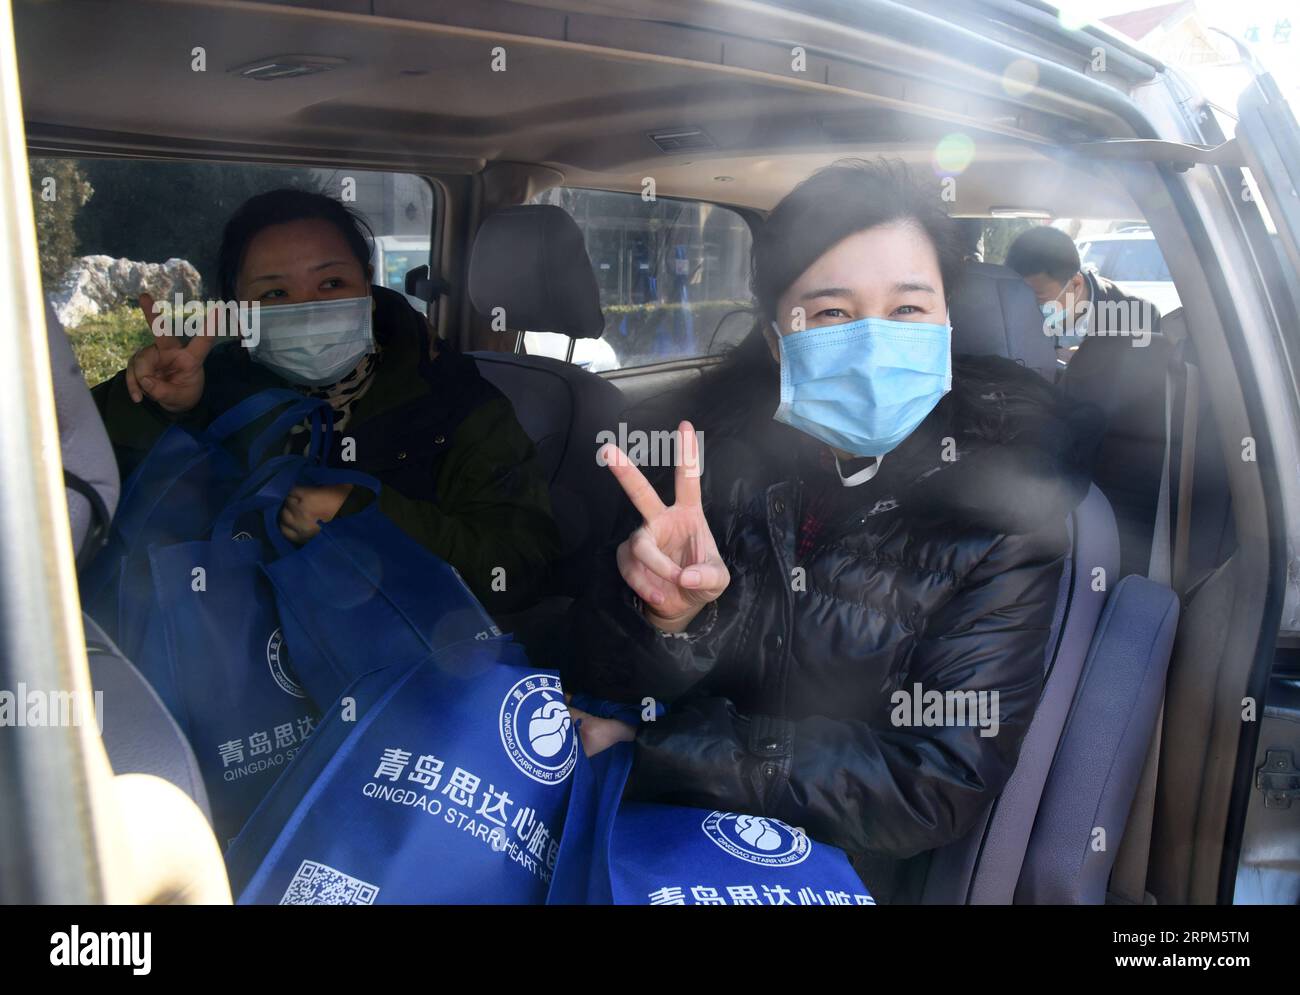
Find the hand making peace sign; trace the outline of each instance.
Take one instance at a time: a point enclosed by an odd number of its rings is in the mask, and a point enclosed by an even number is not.
[[[666,632],[682,632],[702,608],[719,597],[729,585],[730,577],[704,515],[701,503],[702,460],[695,431],[690,422],[684,421],[677,427],[681,446],[674,475],[675,503],[666,507],[644,475],[615,444],[607,444],[600,453],[644,521],[617,549],[617,561],[622,578],[645,603],[647,620]]]
[[[203,363],[215,342],[215,312],[210,312],[206,318],[204,335],[194,337],[187,345],[184,336],[156,335],[154,343],[140,349],[130,359],[125,370],[125,380],[128,392],[134,402],[140,403],[144,395],[148,395],[170,414],[180,414],[195,407],[202,396],[204,385]],[[139,298],[141,309],[151,329],[160,312],[150,294],[140,293]]]

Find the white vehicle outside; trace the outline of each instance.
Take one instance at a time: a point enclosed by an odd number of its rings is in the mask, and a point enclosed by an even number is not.
[[[1162,254],[1150,229],[1114,232],[1095,236],[1076,242],[1083,267],[1114,282],[1127,294],[1149,301],[1158,308],[1162,316],[1181,306],[1180,299]]]
[[[618,369],[620,365],[613,347],[603,339],[574,339],[573,364],[595,373]],[[570,338],[564,334],[545,332],[526,332],[524,336],[525,351],[531,356],[545,356],[562,360],[566,359]]]

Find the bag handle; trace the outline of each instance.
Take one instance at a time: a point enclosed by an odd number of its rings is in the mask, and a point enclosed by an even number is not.
[[[284,388],[271,388],[259,392],[241,401],[224,412],[210,423],[204,434],[213,442],[221,442],[238,431],[254,423],[278,407],[303,401],[303,395]]]
[[[296,401],[277,417],[274,422],[259,434],[250,447],[248,453],[248,464],[251,469],[260,464],[274,445],[297,424],[307,418],[311,419],[311,442],[307,457],[316,463],[323,463],[332,445],[333,427],[333,409],[327,400],[319,398],[306,398],[298,396]]]
[[[251,396],[220,415],[198,437],[201,442],[219,449],[232,458],[221,443],[231,434],[287,404],[289,408],[266,430],[258,436],[250,450],[250,467],[255,474],[236,491],[236,496],[243,496],[255,480],[258,487],[265,477],[257,471],[267,445],[294,424],[309,416],[313,419],[310,456],[318,462],[325,458],[332,442],[332,410],[326,400],[309,398],[290,390],[272,388]],[[152,488],[144,502],[134,501],[146,465],[142,463],[125,481],[112,529],[129,545],[136,544],[141,529],[168,494],[168,488]],[[212,457],[202,450],[188,454],[184,464],[173,472],[179,478]],[[272,460],[268,467],[282,465]]]
[[[216,548],[227,548],[236,541],[233,537],[234,525],[241,515],[258,510],[277,511],[297,481],[307,458],[298,456],[285,456],[269,462],[259,476],[260,484],[255,480],[243,493],[227,504],[217,516],[212,529],[211,540]]]
[[[254,468],[248,477],[244,479],[227,500],[227,505],[252,496],[285,467],[290,466],[300,467],[306,462],[306,456],[287,454],[270,459]]]
[[[335,468],[306,464],[302,470],[300,482],[318,486],[340,483],[347,483],[363,487],[373,492],[376,497],[381,493],[382,485],[377,478],[359,471],[343,468]]]
[[[298,547],[285,537],[280,529],[278,518],[279,506],[267,506],[263,512],[265,533],[269,542],[278,555],[285,556],[295,551]]]
[[[273,548],[281,555],[287,555],[298,548],[281,534],[278,522],[279,509],[293,487],[299,484],[318,485],[345,483],[370,489],[377,498],[383,486],[376,478],[358,471],[315,466],[302,456],[288,455],[274,458],[261,466],[220,514],[213,527],[212,541],[231,542],[234,523],[240,515],[259,509],[263,510],[266,535]]]
[[[318,486],[340,483],[347,483],[371,490],[377,498],[382,488],[381,482],[372,476],[353,470],[318,466],[302,461],[296,483]],[[281,555],[286,555],[295,551],[298,547],[284,537],[279,528],[278,515],[279,504],[265,508],[264,522],[268,538],[274,549]]]
[[[249,450],[249,468],[259,464],[265,457],[267,450],[294,425],[310,417],[312,421],[311,457],[319,462],[323,460],[332,442],[333,410],[326,399],[306,397],[297,392],[282,388],[270,388],[248,397],[221,414],[210,423],[203,436],[209,443],[220,444],[239,431],[248,427],[279,408],[285,409],[268,428],[259,433]]]
[[[335,484],[353,484],[369,490],[378,498],[383,487],[378,479],[358,470],[345,470],[341,467],[324,467],[308,466],[303,468],[303,483],[316,485]]]

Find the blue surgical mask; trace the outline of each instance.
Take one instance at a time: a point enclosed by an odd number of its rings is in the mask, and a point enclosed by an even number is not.
[[[1067,316],[1064,307],[1055,299],[1039,306],[1044,318],[1043,330],[1045,335],[1060,335],[1065,334]]]
[[[859,321],[811,329],[779,338],[781,378],[780,403],[774,418],[854,456],[883,456],[895,448],[915,430],[951,388],[951,325],[868,318]]]
[[[1061,293],[1065,293],[1065,287],[1055,298],[1040,305],[1040,310],[1044,318],[1043,329],[1045,335],[1061,336],[1070,334],[1071,328],[1070,314],[1066,307],[1059,300]]]
[[[257,311],[258,333],[251,351],[252,358],[292,383],[316,387],[336,383],[358,366],[363,356],[374,351],[371,297],[367,295],[361,297],[310,302],[301,304],[258,307]]]

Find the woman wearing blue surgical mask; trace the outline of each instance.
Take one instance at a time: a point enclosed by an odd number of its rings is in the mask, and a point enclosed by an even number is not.
[[[922,187],[899,163],[843,161],[816,173],[776,206],[755,238],[752,281],[760,318],[753,334],[693,390],[669,398],[648,425],[678,424],[685,460],[648,478],[610,446],[603,453],[640,523],[599,568],[590,597],[572,611],[574,652],[562,665],[566,688],[639,704],[648,696],[666,704],[666,714],[635,729],[615,720],[584,716],[580,730],[589,754],[622,739],[636,743],[627,797],[776,817],[850,853],[873,894],[901,898],[921,866],[905,860],[963,837],[1010,776],[1041,690],[1044,658],[1066,551],[1068,512],[1086,492],[1095,420],[1067,407],[1051,385],[1009,359],[954,356],[947,306],[962,266],[962,238],[942,208],[938,186]],[[914,722],[930,692],[973,692],[966,721]]]
[[[172,421],[199,428],[252,393],[274,386],[329,400],[336,428],[330,463],[375,475],[384,485],[378,499],[383,512],[427,548],[454,566],[490,611],[513,612],[533,600],[559,547],[558,531],[551,516],[546,483],[532,445],[515,418],[509,401],[480,376],[472,359],[429,337],[427,320],[398,293],[371,284],[370,233],[362,219],[328,196],[285,188],[254,196],[236,211],[225,228],[218,259],[218,282],[222,299],[258,305],[256,321],[245,343],[206,335],[189,338],[162,336],[133,356],[124,371],[94,390],[125,478]],[[365,489],[338,485],[296,487],[280,509],[279,528],[292,541],[304,542],[320,531],[317,523],[356,511],[373,497]],[[158,313],[151,297],[141,294],[141,305],[152,328]],[[306,425],[297,427],[290,448],[306,449]],[[506,590],[493,580],[505,569]]]

